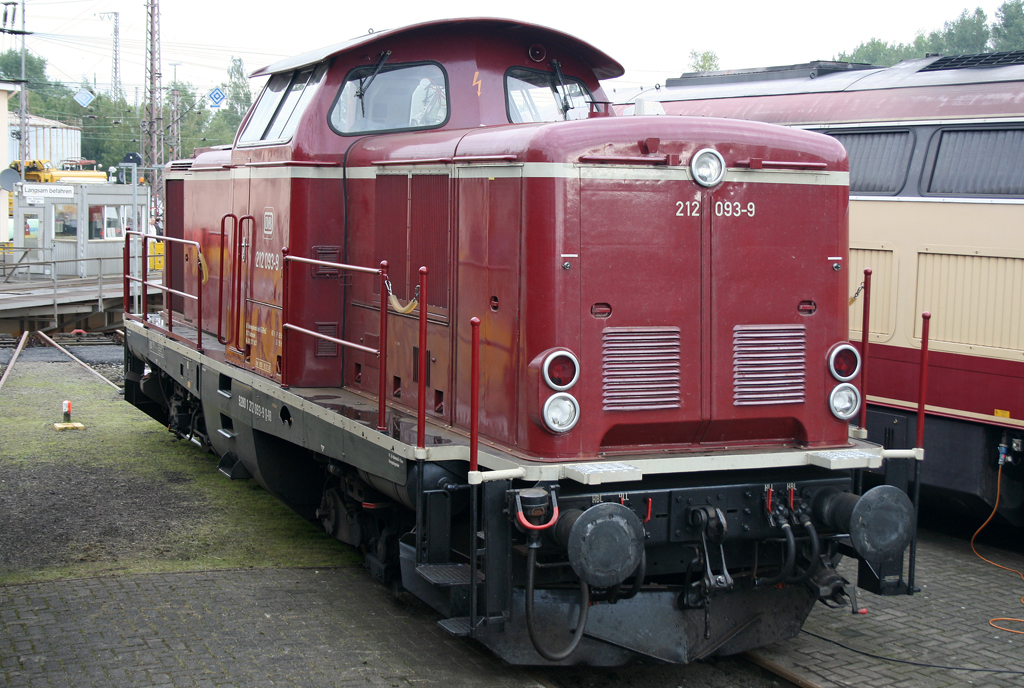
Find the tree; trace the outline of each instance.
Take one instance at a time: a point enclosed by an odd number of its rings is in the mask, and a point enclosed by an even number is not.
[[[918,35],[918,41],[909,44],[895,43],[890,44],[875,38],[859,45],[850,53],[840,53],[837,59],[840,61],[870,64],[885,67],[891,66],[903,60],[918,57],[923,57],[926,51],[919,43],[924,43],[924,38]]]
[[[991,28],[993,48],[997,51],[1024,50],[1024,0],[1008,0],[996,10],[996,20]]]
[[[249,87],[249,82],[245,72],[242,59],[233,57],[228,72],[229,81],[226,85],[222,84],[222,88],[228,96],[226,104],[222,111],[226,116],[226,125],[231,129],[233,134],[237,129],[252,103],[252,96]]]
[[[980,54],[989,51],[989,41],[991,34],[987,21],[987,14],[979,7],[972,13],[965,9],[958,19],[952,22],[945,22],[942,32],[933,32],[928,36],[929,51],[946,55]]]
[[[701,51],[691,50],[689,57],[690,57],[689,68],[691,72],[700,72],[715,71],[719,69],[719,60],[715,52],[710,50]]]

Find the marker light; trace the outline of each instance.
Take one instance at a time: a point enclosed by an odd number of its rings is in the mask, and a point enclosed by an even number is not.
[[[551,432],[559,434],[567,432],[575,426],[579,419],[579,404],[573,396],[565,392],[559,392],[548,398],[543,407],[542,415],[545,425]]]
[[[842,382],[846,382],[852,379],[858,374],[861,362],[859,353],[852,345],[846,344],[841,344],[833,349],[829,356],[829,368],[832,375],[838,380]]]
[[[553,352],[546,357],[543,363],[542,368],[544,379],[547,385],[557,391],[566,391],[576,383],[579,377],[579,363],[575,355],[568,351],[561,350]]]
[[[837,386],[832,390],[829,400],[830,409],[834,416],[842,420],[848,420],[858,413],[861,401],[859,392],[852,384],[844,383]]]
[[[709,148],[700,150],[691,160],[691,172],[695,181],[701,185],[707,187],[715,186],[722,181],[726,168],[724,158],[715,150]]]

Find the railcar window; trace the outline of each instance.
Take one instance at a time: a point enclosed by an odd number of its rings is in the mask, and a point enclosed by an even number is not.
[[[832,136],[841,142],[847,150],[850,164],[850,192],[854,194],[868,194],[891,195],[896,194],[904,187],[909,167],[914,140],[910,131],[890,131],[888,132],[832,133]]]
[[[372,80],[373,68],[360,68],[352,71],[347,77],[330,112],[329,123],[336,132],[343,135],[379,131],[419,129],[441,126],[448,120],[447,76],[438,64],[426,64],[385,66]]]
[[[990,129],[986,130],[944,130],[940,134],[935,162],[927,189],[927,193],[958,195],[1002,195],[1019,196],[1024,195],[1024,129]]]
[[[508,112],[509,120],[514,123],[535,122],[550,122],[566,120],[586,119],[589,114],[589,104],[592,99],[586,88],[581,81],[568,77],[559,78],[556,73],[524,68],[512,68],[507,71],[505,80]]]
[[[298,71],[273,75],[261,95],[254,111],[239,139],[239,143],[246,144],[284,141],[291,138],[305,109],[314,96],[327,68],[327,64],[323,63],[313,68],[306,68]]]

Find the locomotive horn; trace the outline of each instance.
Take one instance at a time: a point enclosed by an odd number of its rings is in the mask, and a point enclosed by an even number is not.
[[[861,557],[870,562],[881,562],[899,557],[911,540],[916,528],[916,518],[910,498],[901,490],[891,485],[880,485],[859,496],[849,493],[828,491],[815,501],[815,513],[827,526],[849,534],[854,548]]]

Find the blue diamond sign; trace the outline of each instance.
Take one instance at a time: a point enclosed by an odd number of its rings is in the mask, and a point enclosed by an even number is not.
[[[94,99],[94,95],[85,89],[81,89],[73,96],[74,100],[84,108],[88,106]]]
[[[216,108],[221,106],[225,99],[226,99],[226,95],[224,93],[219,87],[215,87],[208,95],[208,96],[212,102],[212,107]]]

